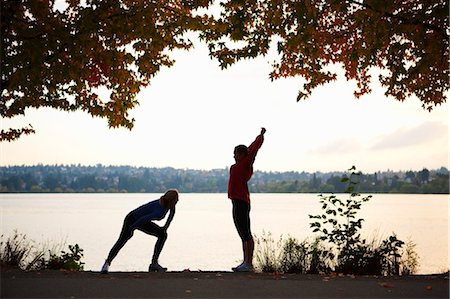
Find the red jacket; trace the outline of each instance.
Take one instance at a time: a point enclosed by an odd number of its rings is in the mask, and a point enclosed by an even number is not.
[[[255,160],[256,155],[258,151],[262,145],[264,139],[263,135],[258,135],[255,140],[248,148],[248,152],[247,156],[240,161],[231,166],[229,179],[228,186],[228,197],[233,200],[243,200],[250,204],[250,196],[247,183],[250,179],[253,173],[253,164]]]

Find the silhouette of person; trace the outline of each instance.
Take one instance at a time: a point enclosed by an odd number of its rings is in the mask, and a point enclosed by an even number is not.
[[[151,264],[149,266],[149,271],[163,272],[167,270],[167,268],[162,267],[158,262],[159,257],[167,238],[167,230],[175,215],[175,207],[178,201],[179,196],[178,191],[174,189],[170,189],[158,199],[152,201],[139,207],[132,211],[125,217],[121,233],[118,239],[111,249],[107,258],[101,270],[101,273],[108,273],[111,263],[121,249],[133,235],[135,229],[137,229],[147,234],[152,235],[157,237],[157,241],[154,248],[154,252]],[[170,213],[164,226],[161,227],[151,221],[156,220],[161,220],[165,218],[168,211]]]
[[[248,188],[248,182],[252,176],[253,172],[253,166],[256,155],[263,143],[266,129],[262,128],[260,133],[250,146],[240,145],[236,146],[234,150],[234,158],[236,163],[231,166],[228,185],[228,198],[230,198],[233,206],[232,211],[234,224],[241,239],[244,259],[242,263],[236,267],[231,269],[236,272],[247,272],[254,271],[252,260],[253,260],[254,242],[251,231],[250,224],[250,194]]]

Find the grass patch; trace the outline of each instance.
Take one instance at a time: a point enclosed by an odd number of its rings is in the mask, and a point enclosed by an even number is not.
[[[316,238],[311,241],[307,239],[302,241],[290,236],[286,238],[280,237],[276,242],[270,233],[263,232],[262,237],[254,236],[255,240],[255,266],[258,271],[271,273],[273,272],[307,274],[322,274],[337,273],[361,275],[378,275],[382,276],[401,275],[411,275],[416,273],[419,265],[419,258],[415,250],[415,243],[408,241],[402,250],[393,250],[399,240],[394,235],[384,240],[380,241],[374,237],[370,242],[364,241],[353,249],[351,254],[337,251],[333,245]],[[344,258],[344,254],[349,254]]]

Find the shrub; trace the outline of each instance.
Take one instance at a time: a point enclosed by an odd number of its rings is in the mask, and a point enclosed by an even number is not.
[[[264,272],[277,272],[290,273],[313,274],[323,273],[332,271],[331,265],[334,256],[329,249],[326,249],[324,245],[316,238],[311,244],[307,239],[301,242],[290,236],[286,239],[281,236],[279,240],[275,242],[270,232],[268,233],[263,232],[262,238],[255,236],[256,244],[255,256],[256,262],[256,268]]]
[[[31,242],[27,240],[25,235],[17,233],[15,230],[13,237],[8,237],[7,240],[3,240],[5,235],[1,235],[0,248],[0,263],[2,267],[20,268],[24,269],[27,265],[27,262],[34,253],[33,252],[34,247]]]
[[[363,203],[369,201],[372,197],[371,195],[363,197],[356,190],[361,173],[356,171],[354,166],[348,170],[352,172],[349,177],[343,177],[340,182],[349,183],[345,192],[349,194],[348,200],[341,200],[336,195],[332,194],[328,196],[319,195],[322,206],[323,213],[319,215],[309,215],[310,219],[315,220],[310,225],[314,232],[320,232],[320,240],[326,241],[334,246],[337,252],[336,271],[342,273],[357,274],[380,275],[400,275],[402,266],[407,272],[415,271],[417,264],[417,258],[414,260],[414,248],[409,246],[409,259],[411,263],[409,266],[403,266],[401,250],[405,243],[397,238],[395,234],[389,237],[378,244],[374,240],[371,242],[361,238],[360,230],[364,219],[356,217],[358,211]]]
[[[260,237],[255,236],[255,246],[256,244],[255,256],[257,268],[263,272],[272,272],[279,271],[279,255],[280,257],[279,251],[280,245],[281,247],[282,238],[281,236],[279,240],[276,245],[271,233],[267,233],[263,231],[263,235],[259,238]]]
[[[276,245],[270,233],[264,233],[262,238],[256,238],[256,257],[257,267],[264,272],[307,273],[315,274],[330,272],[335,272],[347,274],[372,275],[408,275],[416,272],[418,265],[418,257],[415,251],[415,244],[410,241],[406,244],[394,234],[383,240],[379,241],[375,238],[370,241],[362,238],[360,232],[364,219],[357,217],[357,213],[363,204],[371,199],[371,195],[363,197],[355,191],[361,174],[352,166],[350,176],[341,178],[341,182],[349,184],[345,192],[349,194],[349,199],[343,200],[332,194],[328,196],[319,195],[322,206],[322,214],[308,216],[314,221],[309,224],[314,232],[318,232],[319,236],[311,243],[307,241],[300,242],[290,236],[287,240],[280,239]]]
[[[25,235],[14,231],[14,235],[4,240],[4,235],[1,236],[0,247],[0,263],[1,267],[19,268],[23,270],[61,269],[76,271],[82,271],[84,263],[81,260],[83,256],[83,249],[80,248],[78,244],[73,245],[69,245],[70,252],[61,251],[59,252],[54,248],[62,248],[64,245],[54,246],[52,250],[46,250],[44,245],[37,246],[35,242],[27,239]]]
[[[78,244],[73,245],[68,245],[70,252],[67,253],[64,251],[61,252],[61,256],[50,252],[50,257],[46,265],[46,269],[56,269],[54,270],[63,269],[73,271],[82,271],[84,267],[84,263],[81,260],[83,256],[83,249],[80,248]]]
[[[306,273],[309,265],[308,258],[309,250],[309,246],[306,241],[298,242],[295,238],[290,237],[284,242],[280,258],[280,271],[287,273]]]
[[[409,240],[406,243],[406,247],[404,251],[404,255],[401,257],[403,258],[401,262],[402,268],[402,275],[411,275],[417,272],[417,269],[419,265],[419,257],[416,251],[415,250],[416,245],[413,241]]]
[[[323,243],[319,238],[315,238],[313,242],[309,245],[309,269],[308,273],[311,274],[329,273],[332,272],[334,261],[335,256],[331,248],[327,247]]]

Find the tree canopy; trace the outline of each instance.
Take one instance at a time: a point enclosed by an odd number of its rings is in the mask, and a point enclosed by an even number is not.
[[[148,85],[151,78],[164,66],[170,67],[174,62],[167,53],[174,48],[189,49],[193,44],[183,37],[188,30],[197,30],[202,22],[202,17],[192,15],[194,10],[209,4],[208,0],[201,1],[161,0],[149,1],[127,0],[88,0],[82,4],[77,0],[68,0],[66,9],[62,11],[56,9],[54,0],[33,1],[29,0],[7,0],[1,2],[1,25],[2,39],[1,62],[1,79],[2,99],[0,105],[1,116],[8,118],[25,113],[26,108],[50,107],[67,111],[83,110],[93,116],[106,117],[110,127],[122,127],[132,128],[134,120],[129,117],[128,111],[137,105],[136,96],[140,89]],[[2,140],[13,140],[21,135],[33,132],[33,128],[29,126],[21,129],[2,130],[1,135]],[[110,93],[109,99],[99,98],[98,90],[105,87]]]
[[[211,56],[218,59],[221,67],[225,68],[244,58],[254,58],[267,53],[275,41],[280,60],[273,62],[273,70],[268,77],[272,79],[300,76],[306,80],[296,100],[307,98],[316,87],[336,79],[337,75],[327,68],[332,64],[342,65],[348,80],[355,79],[357,83],[356,98],[369,93],[371,79],[369,71],[373,68],[381,69],[380,81],[387,95],[402,101],[411,96],[417,96],[425,109],[431,110],[434,106],[445,102],[449,84],[449,16],[449,3],[445,0],[393,0],[388,2],[379,0],[287,0],[230,0],[220,3],[220,17],[198,14],[199,8],[208,8],[213,4],[213,0],[88,0],[82,3],[78,0],[67,0],[67,7],[62,11],[55,8],[55,0],[6,0],[1,3],[1,92],[0,111],[3,119],[25,114],[27,108],[50,107],[67,111],[82,110],[94,116],[108,118],[108,126],[132,128],[134,120],[129,117],[128,111],[137,105],[136,95],[147,85],[163,66],[170,67],[174,62],[169,56],[172,49],[191,49],[192,43],[184,34],[189,31],[198,32],[202,40],[209,44]],[[1,130],[1,140],[13,140],[35,131],[30,124],[27,128]],[[101,89],[109,90],[110,95],[108,99],[98,97]]]
[[[300,1],[266,0],[231,0],[222,4],[223,11],[219,20],[212,23],[202,36],[209,44],[211,55],[219,60],[221,67],[225,68],[239,60],[266,54],[273,41],[277,41],[277,50],[281,59],[274,63],[270,78],[275,80],[281,77],[300,76],[307,80],[298,96],[298,100],[307,98],[315,87],[337,79],[335,74],[326,68],[331,64],[340,64],[345,70],[346,80],[356,79],[357,83],[356,98],[369,93],[371,80],[369,69],[378,68],[383,71],[379,78],[382,86],[386,88],[385,95],[393,97],[401,101],[413,95],[417,96],[425,108],[430,110],[435,106],[446,101],[446,92],[449,87],[449,4],[447,0],[394,0],[390,1],[374,0],[304,0]]]

